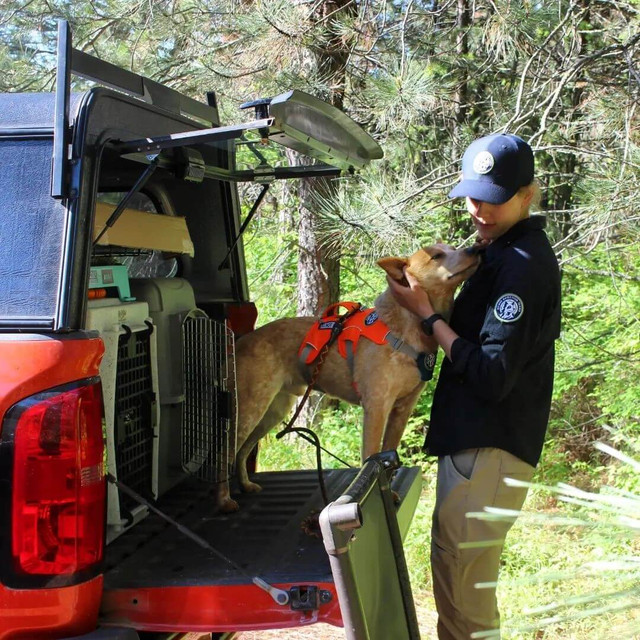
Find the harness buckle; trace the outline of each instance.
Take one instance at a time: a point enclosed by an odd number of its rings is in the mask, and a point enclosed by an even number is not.
[[[335,323],[331,328],[331,334],[326,349],[332,345],[343,330],[345,321],[355,314],[359,312],[362,306],[360,303],[348,303],[349,306],[344,307],[348,309],[346,313],[339,315]],[[334,306],[336,308],[341,305],[338,303]]]

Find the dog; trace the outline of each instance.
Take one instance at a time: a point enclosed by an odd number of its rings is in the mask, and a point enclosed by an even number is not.
[[[242,492],[256,492],[262,488],[249,480],[246,465],[249,454],[260,439],[281,423],[291,410],[297,398],[305,393],[314,365],[306,365],[299,357],[299,349],[308,332],[317,319],[311,316],[279,319],[241,337],[236,343],[236,385],[238,409],[236,471],[237,479]],[[361,404],[363,409],[362,461],[378,452],[397,448],[409,417],[425,384],[415,358],[387,344],[378,344],[366,339],[360,339],[350,367],[334,346],[330,348],[320,370],[314,389],[353,404]],[[440,243],[419,250],[408,258],[384,257],[376,263],[393,279],[406,285],[405,271],[414,276],[429,295],[435,312],[449,318],[456,288],[476,270],[480,261],[479,245],[459,250]],[[375,301],[377,316],[388,327],[390,332],[417,354],[436,354],[438,346],[434,338],[426,335],[421,329],[420,318],[400,305],[388,287]],[[237,502],[231,498],[228,483],[220,483],[217,497],[220,512],[233,512],[239,508]]]

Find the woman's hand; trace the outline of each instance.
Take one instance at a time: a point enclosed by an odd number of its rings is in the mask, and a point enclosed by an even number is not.
[[[420,286],[417,280],[408,272],[404,269],[404,274],[409,286],[403,286],[397,281],[387,276],[387,281],[390,289],[396,301],[403,307],[411,311],[422,318],[426,318],[430,316],[434,313],[433,307],[427,293]]]
[[[411,274],[404,270],[404,274],[409,286],[404,286],[387,276],[388,285],[396,301],[403,307],[411,311],[422,318],[427,318],[434,314],[434,310],[432,304],[426,291],[420,287],[418,282]],[[443,349],[447,357],[451,360],[451,351],[453,343],[459,336],[449,326],[444,320],[437,320],[433,326],[433,337],[436,341]]]

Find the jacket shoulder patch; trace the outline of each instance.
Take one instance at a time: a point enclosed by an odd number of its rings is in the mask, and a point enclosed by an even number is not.
[[[494,314],[497,319],[502,322],[509,323],[517,321],[522,317],[524,310],[524,305],[522,299],[514,293],[506,293],[499,298],[495,304],[494,309]]]

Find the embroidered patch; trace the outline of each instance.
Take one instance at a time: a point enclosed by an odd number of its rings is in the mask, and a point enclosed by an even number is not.
[[[494,309],[494,314],[496,318],[502,322],[508,323],[517,321],[523,316],[524,306],[522,299],[518,296],[512,293],[508,293],[501,296],[496,303]]]
[[[336,325],[336,321],[327,321],[319,323],[319,329],[331,329]]]
[[[493,169],[494,165],[494,158],[490,152],[486,151],[480,151],[475,157],[473,161],[473,169],[476,173],[481,174],[487,174]]]
[[[432,379],[437,357],[436,354],[421,352],[416,359],[416,363],[420,373],[421,381],[425,382]]]
[[[368,326],[372,325],[372,324],[378,320],[378,314],[375,310],[370,313],[367,316],[364,321],[364,324]]]

